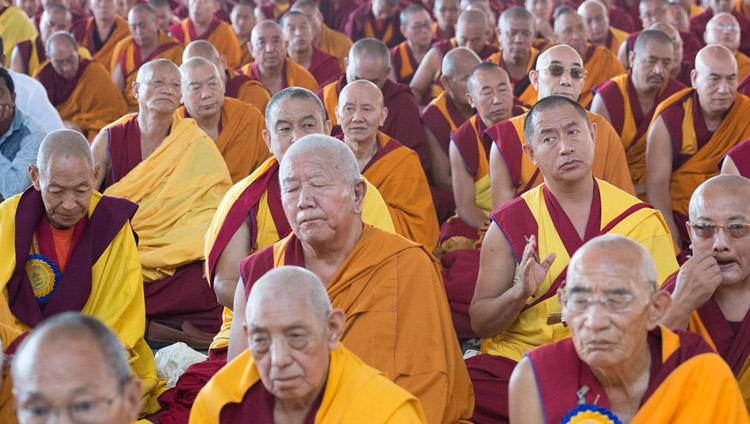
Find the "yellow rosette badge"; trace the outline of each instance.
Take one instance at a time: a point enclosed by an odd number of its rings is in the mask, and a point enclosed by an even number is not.
[[[580,405],[568,413],[561,422],[561,424],[621,424],[621,422],[615,414],[605,408],[596,405],[587,404],[583,405]]]
[[[51,260],[40,254],[33,254],[29,256],[26,265],[26,271],[31,283],[33,291],[38,303],[42,303],[46,301],[55,289],[61,277],[59,270],[55,264]]]

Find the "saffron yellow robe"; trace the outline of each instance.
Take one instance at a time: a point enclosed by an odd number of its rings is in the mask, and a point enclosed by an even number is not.
[[[22,334],[22,330],[15,327],[14,320],[4,297],[0,296],[0,340],[4,353],[14,340]],[[2,388],[0,391],[0,422],[7,424],[15,424],[18,422],[14,410],[14,402],[12,394],[12,378],[9,373],[1,382]]]
[[[4,67],[9,69],[11,64],[11,55],[16,43],[28,40],[33,40],[38,34],[37,29],[22,9],[14,6],[8,6],[4,7],[0,6],[3,10],[0,13],[0,36],[2,36],[4,48],[3,53],[6,58]]]
[[[349,50],[353,44],[351,39],[342,33],[332,29],[323,22],[321,30],[320,43],[318,47],[325,52],[337,57],[341,66],[342,72],[345,72],[344,60],[348,55]]]
[[[123,39],[130,35],[128,21],[120,16],[116,16],[114,27],[109,37],[101,48],[97,52],[95,49],[93,34],[94,17],[89,17],[85,25],[85,30],[83,38],[80,42],[80,45],[88,49],[93,54],[93,60],[106,67],[110,66],[116,45]]]

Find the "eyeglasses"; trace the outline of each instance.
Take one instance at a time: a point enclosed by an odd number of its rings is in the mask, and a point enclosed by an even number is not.
[[[17,408],[16,413],[21,422],[36,424],[45,424],[54,416],[59,416],[64,409],[71,421],[78,424],[94,424],[102,421],[102,419],[110,415],[110,408],[116,398],[101,398],[94,400],[89,400],[70,403],[66,405],[54,406],[46,404],[39,404],[35,403]]]
[[[547,67],[536,70],[539,71],[547,70],[553,76],[557,77],[562,76],[567,69],[569,72],[571,77],[575,79],[581,79],[586,76],[587,72],[583,67],[574,66],[567,68],[562,65],[558,64],[551,64]]]
[[[735,239],[743,238],[750,234],[750,223],[736,223],[720,224],[698,223],[689,223],[689,225],[695,235],[700,238],[711,238],[718,232],[720,228],[723,228],[726,234]]]
[[[622,294],[610,293],[596,298],[589,293],[577,292],[569,293],[563,292],[562,297],[562,304],[569,312],[576,313],[584,313],[596,302],[608,312],[619,313],[630,311],[632,309],[631,304],[634,297],[630,294]]]
[[[739,26],[731,25],[716,25],[714,28],[720,31],[724,30],[733,31],[738,31],[740,30]]]

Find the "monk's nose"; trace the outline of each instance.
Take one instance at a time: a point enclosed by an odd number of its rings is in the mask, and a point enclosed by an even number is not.
[[[283,368],[291,363],[291,359],[290,350],[286,343],[279,341],[280,342],[273,343],[270,349],[271,359],[271,363],[273,367],[278,368]]]

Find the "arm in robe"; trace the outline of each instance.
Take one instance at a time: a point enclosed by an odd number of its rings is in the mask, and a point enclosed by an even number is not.
[[[669,187],[672,171],[673,148],[672,139],[662,116],[656,116],[648,133],[646,156],[646,182],[648,202],[659,210],[668,226],[674,242],[680,250],[681,242],[679,232],[674,219],[672,205],[672,198]]]
[[[455,142],[451,141],[449,154],[451,167],[452,189],[456,203],[456,207],[459,218],[467,224],[478,229],[485,225],[487,218],[486,214],[475,204],[475,189],[473,176],[467,169]]]
[[[493,171],[490,173],[491,181],[491,186],[492,206],[493,210],[516,198],[517,192],[505,161],[496,144],[493,142],[490,148],[490,169]]]
[[[428,90],[430,90],[436,78],[440,71],[442,58],[440,51],[436,47],[432,47],[425,55],[414,74],[411,81],[410,86],[415,97],[419,99],[423,98],[424,94]]]

